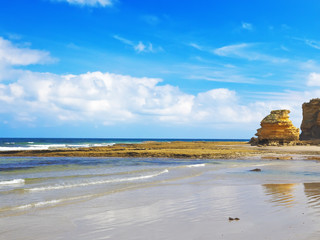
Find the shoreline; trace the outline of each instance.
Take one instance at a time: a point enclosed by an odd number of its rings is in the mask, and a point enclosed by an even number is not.
[[[158,158],[176,158],[199,159],[230,159],[245,158],[278,159],[282,159],[286,160],[293,159],[298,156],[301,159],[305,159],[320,160],[320,146],[316,145],[308,145],[310,144],[291,146],[252,146],[246,142],[208,142],[202,141],[184,142],[180,141],[168,142],[157,142],[150,141],[146,142],[133,144],[116,144],[111,146],[95,147],[73,148],[66,148],[43,150],[24,150],[6,151],[0,152],[0,157],[12,157],[16,156],[23,157],[115,157]]]

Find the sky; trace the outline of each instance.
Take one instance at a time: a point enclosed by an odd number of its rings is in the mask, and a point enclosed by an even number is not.
[[[79,137],[102,138],[172,138],[249,139],[255,134],[261,120],[274,109],[289,109],[291,119],[296,127],[300,127],[302,116],[302,104],[320,96],[320,2],[316,0],[241,0],[163,0],[159,1],[137,0],[12,0],[0,2],[0,137]]]

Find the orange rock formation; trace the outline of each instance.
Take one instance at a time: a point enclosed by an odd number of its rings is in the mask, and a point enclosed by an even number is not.
[[[289,118],[290,110],[274,110],[260,122],[261,128],[257,130],[256,136],[258,136],[258,143],[261,144],[275,145],[279,144],[290,143],[299,140],[299,129],[294,126]]]

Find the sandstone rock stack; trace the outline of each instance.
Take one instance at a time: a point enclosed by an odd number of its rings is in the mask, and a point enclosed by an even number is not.
[[[301,131],[300,140],[309,140],[320,139],[320,98],[310,100],[308,103],[304,103],[302,106],[303,114],[303,118],[301,126]]]
[[[294,126],[289,118],[290,110],[274,110],[260,122],[261,128],[257,130],[256,136],[258,136],[257,144],[261,144],[274,145],[285,144],[289,144],[299,140],[299,129]]]

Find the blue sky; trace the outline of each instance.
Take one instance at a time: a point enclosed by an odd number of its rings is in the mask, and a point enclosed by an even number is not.
[[[1,2],[0,13],[0,137],[131,137],[204,138],[249,138],[254,135],[261,119],[274,109],[290,108],[292,121],[299,128],[301,121],[301,105],[312,98],[320,97],[320,1],[273,1],[199,0],[195,1],[91,0],[11,0]]]

